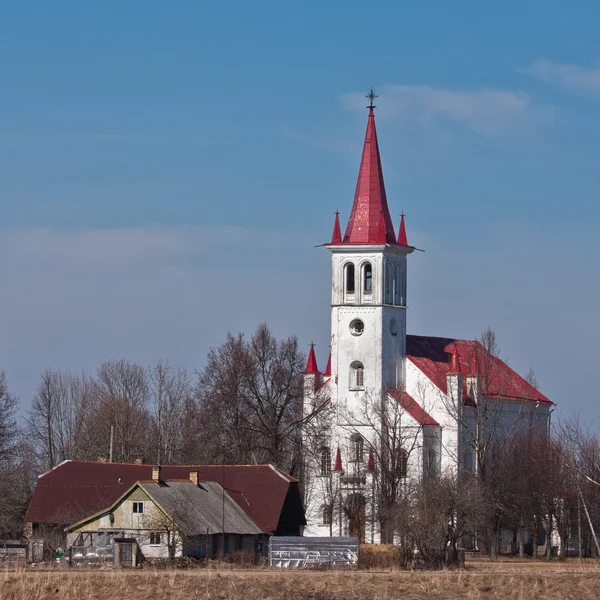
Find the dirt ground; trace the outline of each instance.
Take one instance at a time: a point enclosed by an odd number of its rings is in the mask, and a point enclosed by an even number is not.
[[[118,570],[96,571],[63,570],[45,571],[0,571],[0,600],[33,600],[50,598],[68,600],[125,598],[129,600],[177,600],[200,598],[257,600],[302,599],[328,600],[347,599],[383,600],[394,599],[412,600],[431,599],[438,600],[473,599],[531,600],[537,598],[545,600],[600,600],[600,563],[596,561],[539,562],[515,560],[497,563],[470,562],[465,570],[452,572],[354,571],[285,571],[265,569],[245,570]]]

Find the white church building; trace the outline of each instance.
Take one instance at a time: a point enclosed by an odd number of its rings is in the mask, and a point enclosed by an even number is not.
[[[307,536],[359,535],[365,542],[378,543],[382,538],[374,504],[380,471],[395,474],[400,482],[433,474],[466,470],[477,474],[482,437],[509,438],[520,432],[546,432],[553,403],[477,341],[407,334],[407,267],[415,248],[408,243],[404,214],[396,236],[388,207],[376,131],[372,93],[367,126],[354,201],[343,236],[337,213],[331,242],[325,245],[332,257],[331,313],[331,348],[324,372],[318,369],[315,349],[311,346],[304,378],[304,412],[310,417],[304,431],[305,446],[311,449],[305,471]]]

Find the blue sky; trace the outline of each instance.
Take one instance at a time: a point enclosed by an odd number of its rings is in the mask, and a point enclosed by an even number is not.
[[[103,359],[124,357],[147,364],[161,357],[194,370],[201,368],[208,346],[220,344],[227,330],[251,332],[261,320],[269,322],[278,335],[298,334],[304,346],[314,339],[321,363],[326,359],[329,330],[329,255],[313,246],[328,240],[336,208],[346,220],[351,207],[366,119],[364,94],[372,84],[378,93],[377,122],[389,203],[396,225],[400,211],[406,211],[409,240],[428,252],[411,256],[409,280],[409,332],[474,338],[490,324],[497,332],[504,355],[518,371],[536,370],[543,392],[559,403],[562,414],[581,411],[589,422],[600,424],[596,388],[600,244],[598,237],[600,167],[600,67],[597,28],[600,9],[595,2],[552,2],[535,2],[254,2],[58,2],[3,3],[0,24],[0,52],[3,57],[0,102],[0,320],[0,360],[24,406],[29,403],[42,369],[93,370]]]

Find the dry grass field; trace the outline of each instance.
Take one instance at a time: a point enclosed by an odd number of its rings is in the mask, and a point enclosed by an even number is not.
[[[545,600],[600,600],[600,566],[597,562],[573,560],[565,563],[524,562],[470,563],[465,570],[453,572],[353,571],[343,572],[279,571],[266,569],[246,570],[126,570],[92,571],[63,570],[47,571],[0,571],[0,600],[38,600],[44,599],[77,600],[122,598],[129,600],[178,600],[200,598],[231,600],[311,599],[318,600],[357,599],[380,600],[395,599],[412,600],[423,599],[456,600],[460,599]]]

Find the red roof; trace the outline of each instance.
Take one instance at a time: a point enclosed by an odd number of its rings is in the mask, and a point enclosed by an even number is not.
[[[483,393],[485,397],[512,400],[527,400],[550,404],[552,402],[500,359],[491,354],[477,341],[461,340],[449,338],[407,335],[407,345],[406,356],[418,368],[443,392],[447,393],[447,376],[451,371],[451,355],[455,348],[461,372],[470,374],[476,365],[483,378]],[[465,379],[463,390],[463,398],[468,398]]]
[[[343,242],[354,244],[397,244],[387,202],[377,137],[373,108],[370,108],[364,144],[353,206],[344,236]]]
[[[395,390],[388,390],[388,395],[394,399],[420,424],[424,426],[440,427],[439,423],[432,417],[406,392]]]
[[[152,465],[66,461],[39,478],[26,517],[27,522],[70,524],[95,513],[109,506],[137,481],[148,481],[152,479]],[[277,529],[284,503],[290,486],[297,486],[297,480],[270,465],[187,465],[183,466],[167,465],[161,467],[161,480],[188,479],[190,471],[198,471],[200,480],[218,482],[265,533],[272,533]]]

